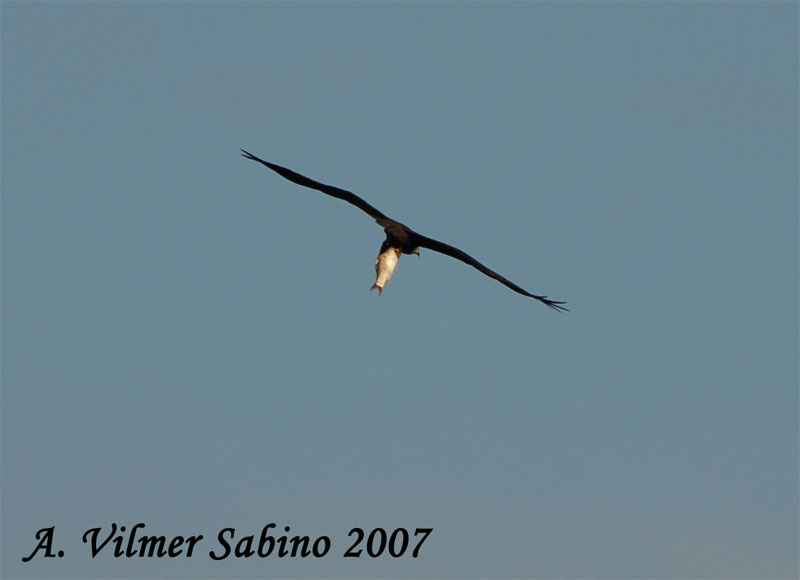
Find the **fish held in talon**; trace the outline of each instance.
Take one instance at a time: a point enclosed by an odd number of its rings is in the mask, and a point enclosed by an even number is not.
[[[400,258],[402,254],[401,249],[390,245],[386,240],[382,245],[378,256],[375,263],[376,277],[376,281],[373,285],[370,290],[378,289],[379,295],[382,295],[382,291],[385,285],[389,282],[397,267]]]

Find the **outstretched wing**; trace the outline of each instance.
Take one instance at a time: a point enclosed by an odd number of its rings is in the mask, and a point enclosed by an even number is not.
[[[562,306],[565,302],[549,300],[546,296],[534,295],[487,267],[465,252],[450,245],[415,233],[414,239],[417,245],[452,257],[472,266],[484,274],[498,281],[516,292],[528,297],[533,298],[543,303],[556,311],[569,311],[566,307]]]
[[[384,219],[391,219],[361,198],[349,191],[334,186],[323,184],[304,176],[289,169],[261,159],[250,153],[242,149],[242,155],[248,159],[258,162],[269,168],[288,180],[302,186],[314,189],[331,196],[346,201],[362,210],[375,220]]]

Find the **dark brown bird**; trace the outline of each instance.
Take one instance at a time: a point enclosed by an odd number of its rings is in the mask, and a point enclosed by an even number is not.
[[[351,192],[337,187],[320,183],[284,167],[261,159],[245,150],[241,150],[244,157],[262,164],[288,180],[302,186],[317,190],[333,197],[344,200],[365,212],[384,228],[387,239],[382,243],[376,263],[376,281],[371,289],[377,289],[381,293],[384,286],[388,283],[396,268],[401,254],[419,254],[420,246],[452,257],[472,266],[484,274],[498,281],[519,294],[538,300],[556,311],[566,311],[565,302],[551,300],[544,296],[532,294],[485,266],[463,251],[450,245],[419,234],[403,224],[390,218],[358,196]]]

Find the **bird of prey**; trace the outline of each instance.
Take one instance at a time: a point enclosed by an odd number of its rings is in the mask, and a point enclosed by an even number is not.
[[[293,183],[316,190],[328,195],[345,201],[359,208],[371,217],[384,229],[386,237],[381,246],[375,263],[376,280],[371,289],[377,289],[381,295],[384,287],[389,281],[397,267],[398,261],[402,254],[419,254],[419,248],[426,248],[455,258],[475,268],[484,274],[498,281],[517,293],[537,300],[557,311],[565,311],[564,302],[551,300],[544,296],[532,294],[484,265],[465,252],[448,244],[421,235],[405,225],[390,218],[358,196],[351,192],[334,186],[321,183],[281,166],[264,160],[242,149],[242,155],[267,167]]]

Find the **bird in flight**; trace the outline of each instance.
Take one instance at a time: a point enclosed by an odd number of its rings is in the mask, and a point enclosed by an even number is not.
[[[449,256],[468,264],[484,274],[498,281],[517,293],[537,300],[557,311],[566,311],[565,302],[551,300],[544,296],[532,294],[484,265],[464,251],[450,245],[419,234],[405,225],[390,218],[358,196],[351,192],[334,186],[321,183],[304,176],[289,169],[264,160],[242,149],[242,155],[267,167],[293,183],[316,190],[328,195],[345,201],[359,208],[371,217],[384,229],[386,237],[381,246],[375,263],[376,280],[371,289],[377,289],[380,294],[393,275],[402,254],[419,254],[419,248],[426,248]]]

